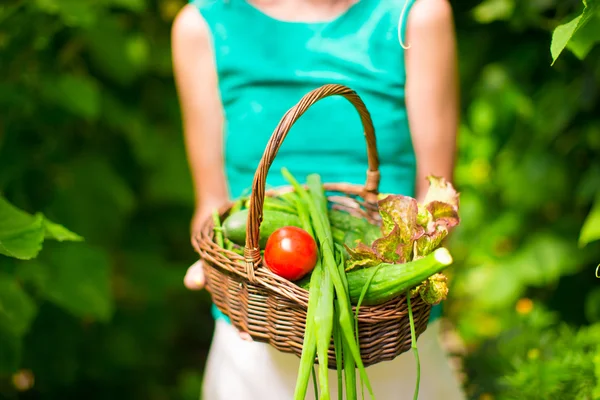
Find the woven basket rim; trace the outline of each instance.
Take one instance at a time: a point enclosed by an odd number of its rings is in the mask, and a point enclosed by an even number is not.
[[[231,262],[243,265],[245,261],[244,256],[219,246],[215,243],[213,230],[214,224],[212,216],[205,219],[200,232],[194,236],[194,246],[204,262],[208,262],[210,266],[224,273],[236,275],[239,280],[247,284],[251,283],[259,286],[273,294],[278,294],[295,303],[303,309],[307,310],[309,291],[286,279],[275,274],[266,267],[263,260],[258,263],[255,274],[256,282],[251,282],[243,270],[226,268],[219,265],[224,261],[219,259],[226,258]],[[406,294],[401,294],[383,303],[376,305],[360,305],[358,317],[359,322],[373,321],[373,314],[377,315],[374,319],[383,320],[395,318],[394,311],[400,303],[406,302]],[[364,189],[361,185],[349,183],[323,183],[325,191],[347,195],[360,197]],[[290,184],[266,190],[264,195],[274,197],[293,190]],[[219,217],[222,218],[229,213],[236,201],[229,201],[218,210]],[[412,295],[411,300],[420,297],[417,295]],[[352,306],[355,313],[357,307],[354,303]],[[340,196],[332,196],[338,200]]]

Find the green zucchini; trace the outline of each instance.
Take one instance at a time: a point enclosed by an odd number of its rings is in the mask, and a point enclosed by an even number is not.
[[[329,209],[329,216],[330,224],[342,230],[347,231],[353,230],[356,231],[361,231],[366,229],[371,224],[365,219],[352,215],[345,211],[334,209]]]
[[[453,260],[449,252],[446,248],[439,248],[423,258],[403,264],[380,264],[369,286],[363,301],[363,305],[375,305],[383,303],[402,294],[407,290],[417,286],[431,276],[441,271],[451,264]],[[364,286],[368,283],[375,267],[370,267],[348,272],[347,276],[350,298],[352,303],[357,304]]]
[[[377,269],[362,303],[364,305],[377,305],[403,294],[406,290],[414,288],[431,276],[441,271],[452,263],[452,257],[446,248],[439,248],[422,259],[402,264],[387,264],[383,263],[378,266],[355,270],[346,273],[348,284],[349,293],[352,304],[357,304],[364,286],[368,283],[371,275]],[[309,290],[310,275],[295,283],[300,287]]]
[[[371,245],[373,241],[381,237],[382,236],[381,229],[379,226],[371,224],[365,219],[354,216],[344,211],[338,210],[329,210],[329,217],[331,226],[335,229],[346,232],[344,239],[340,244],[345,243],[349,248],[354,248],[356,245],[356,241],[358,240],[367,245]]]
[[[302,223],[297,215],[275,210],[264,210],[262,222],[260,226],[259,239],[259,245],[264,249],[268,239],[273,232],[278,229],[285,226],[293,226],[302,228]],[[223,223],[222,227],[225,237],[234,243],[241,246],[245,245],[246,237],[246,227],[249,210],[245,209],[228,216]]]
[[[381,235],[379,227],[371,224],[365,220],[351,215],[345,212],[337,210],[330,210],[329,215],[331,219],[332,232],[334,237],[334,241],[339,244],[346,244],[352,248],[356,245],[356,240],[360,240],[366,244],[370,244]],[[302,224],[296,212],[289,212],[289,206],[282,201],[272,198],[266,198],[265,207],[263,213],[263,220],[261,225],[259,242],[262,248],[265,245],[270,235],[277,229],[286,226],[294,226],[302,228]],[[230,214],[223,223],[223,231],[226,237],[235,244],[241,245],[245,245],[247,219],[249,210],[243,209]]]
[[[268,210],[284,212],[297,215],[297,211],[294,206],[292,206],[282,199],[277,197],[265,196],[263,206],[263,210]],[[250,203],[250,199],[245,201],[245,207],[249,209]]]

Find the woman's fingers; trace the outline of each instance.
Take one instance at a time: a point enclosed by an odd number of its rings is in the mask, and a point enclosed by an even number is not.
[[[252,342],[253,340],[249,333],[245,332],[238,332],[241,339],[247,341]]]
[[[202,262],[199,260],[190,267],[188,269],[184,278],[184,284],[188,289],[193,290],[200,290],[204,288],[205,284],[205,276],[203,270]]]
[[[193,290],[200,290],[204,288],[205,284],[205,276],[203,270],[203,265],[201,259],[188,268],[188,269],[184,278],[184,284],[188,289]],[[249,333],[245,332],[238,331],[239,337],[245,341],[252,342],[253,340]]]

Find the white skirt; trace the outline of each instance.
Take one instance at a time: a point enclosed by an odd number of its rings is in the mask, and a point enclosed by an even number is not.
[[[202,393],[202,400],[292,400],[299,366],[299,358],[292,354],[283,353],[266,344],[241,340],[233,326],[222,320],[217,320],[213,339],[205,371]],[[421,365],[421,381],[419,395],[419,400],[461,400],[465,399],[457,379],[439,342],[440,320],[430,323],[427,329],[418,339],[418,346]],[[388,362],[383,362],[366,368],[375,395],[378,400],[412,400],[416,383],[416,365],[413,353],[409,351]],[[330,387],[332,399],[337,399],[337,371],[330,371]],[[315,400],[314,391],[311,377],[306,399]]]

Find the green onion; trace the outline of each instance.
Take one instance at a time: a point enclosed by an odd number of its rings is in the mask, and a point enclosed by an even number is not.
[[[318,386],[315,368],[314,369],[314,364],[312,368],[311,367],[312,372],[313,384],[314,388],[314,392],[315,400],[319,400]]]
[[[237,212],[241,210],[244,205],[245,200],[244,197],[240,197],[239,199],[235,201],[231,208],[229,212],[229,215],[235,214]]]
[[[419,355],[417,347],[415,329],[410,297],[410,292],[408,291],[406,295],[408,308],[409,317],[411,333],[411,347],[414,353],[417,367],[417,373],[416,386],[414,394],[413,400],[417,400],[419,391],[420,381],[420,362]]]
[[[217,244],[220,248],[224,248],[224,240],[221,223],[220,220],[220,216],[218,212],[219,211],[215,209],[212,214],[213,224],[213,229],[214,231]]]
[[[308,207],[304,202],[300,196],[295,196],[295,207],[304,230],[308,232],[313,238],[315,237],[309,211],[307,207]]]
[[[332,275],[329,267],[324,266],[323,271],[323,276],[321,282],[321,292],[318,300],[317,311],[314,318],[317,331],[317,338],[316,342],[317,348],[317,353],[319,361],[319,379],[321,395],[321,400],[330,400],[329,390],[328,369],[328,352],[331,341],[332,335],[334,316],[334,288],[332,282]]]
[[[344,340],[342,349],[345,376],[346,398],[348,400],[357,400],[356,383],[356,363],[347,343]],[[342,247],[336,244],[336,249],[339,256],[338,269],[342,278],[343,283],[347,292],[348,283],[346,278],[344,252]],[[340,306],[339,300],[337,297],[336,299],[338,310]],[[358,330],[356,330],[356,336],[358,336]],[[337,318],[339,324],[339,315]]]
[[[343,380],[342,375],[343,351],[343,342],[340,331],[339,324],[335,322],[333,329],[334,346],[336,361],[336,365],[338,385],[338,400],[343,400]],[[337,308],[334,308],[334,314],[335,316],[334,321],[338,321],[337,316],[338,312]]]
[[[374,397],[373,391],[361,358],[360,351],[355,341],[353,325],[351,319],[352,312],[347,289],[344,287],[343,282],[336,265],[333,250],[333,242],[327,209],[327,201],[319,175],[312,174],[307,177],[307,182],[309,189],[310,196],[312,201],[308,202],[311,215],[314,219],[315,232],[322,242],[322,250],[323,254],[324,268],[330,268],[332,272],[332,277],[335,290],[337,295],[340,300],[340,311],[339,320],[344,338],[348,342],[350,350],[358,366],[361,377],[364,381],[372,397]],[[295,181],[295,185],[300,185]]]
[[[293,191],[289,192],[287,192],[280,195],[277,197],[282,201],[290,206],[295,207],[297,203],[296,203],[298,196],[299,198],[298,194]]]
[[[329,272],[339,304],[339,314],[338,321],[343,338],[358,367],[361,378],[366,385],[371,397],[375,397],[362,360],[359,348],[355,340],[352,310],[348,292],[337,265],[333,248],[333,241],[327,208],[327,201],[319,175],[310,175],[307,179],[309,190],[308,194],[285,167],[281,173],[292,185],[298,194],[307,203],[313,224],[316,238],[321,245],[321,252],[323,268]],[[319,312],[327,311],[325,305],[319,304]],[[327,331],[323,329],[321,333],[322,338]],[[328,287],[321,287],[322,290],[328,291]],[[323,297],[321,293],[319,298]]]
[[[381,265],[371,268],[374,270],[369,277],[362,290],[358,301],[356,306],[355,321],[355,330],[357,333],[357,346],[360,346],[358,337],[358,333],[359,329],[358,326],[358,322],[359,310],[362,303],[370,285],[374,277]],[[362,395],[362,399],[364,400],[365,395],[364,394],[364,386],[362,380],[361,381]]]
[[[315,315],[317,311],[318,301],[320,296],[322,276],[322,266],[319,259],[311,275],[306,324],[300,363],[295,390],[294,400],[305,400],[307,389],[311,371],[314,365],[316,352],[316,334]]]

